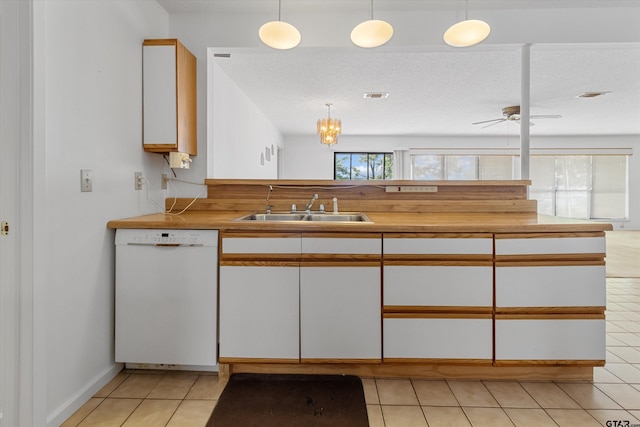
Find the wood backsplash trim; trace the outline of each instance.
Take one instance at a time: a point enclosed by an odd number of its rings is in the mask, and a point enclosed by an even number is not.
[[[207,199],[198,199],[190,210],[236,211],[241,212],[264,211],[269,185],[273,188],[270,197],[270,204],[273,211],[289,211],[292,204],[296,204],[298,210],[303,210],[313,194],[317,193],[319,197],[312,209],[317,210],[322,203],[329,213],[332,209],[332,198],[337,197],[340,212],[391,212],[395,213],[412,212],[433,212],[522,213],[535,214],[537,209],[537,201],[527,199],[527,188],[531,181],[341,181],[319,180],[222,180],[208,179],[204,181],[208,188]],[[424,186],[437,187],[437,192],[386,192],[386,186]],[[174,210],[178,210],[190,203],[191,199],[178,199]],[[168,199],[166,204],[173,204],[173,199]]]

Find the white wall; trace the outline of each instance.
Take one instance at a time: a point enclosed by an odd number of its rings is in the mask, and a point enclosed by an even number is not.
[[[208,168],[207,177],[214,178],[241,179],[276,179],[278,175],[277,148],[282,146],[282,136],[279,131],[216,63],[212,52],[209,52],[209,59],[207,92],[209,117],[208,128]]]
[[[338,144],[330,148],[321,144],[316,136],[290,136],[284,138],[283,165],[280,178],[285,179],[333,179],[333,160],[334,152],[356,152],[361,151],[378,152],[390,152],[397,150],[428,148],[495,148],[499,149],[512,148],[519,148],[519,141],[518,137],[501,140],[485,137],[443,137],[431,136],[427,137],[387,136],[358,136],[340,135]],[[633,152],[629,159],[629,221],[613,222],[615,229],[640,230],[640,136],[584,136],[562,137],[539,137],[531,136],[531,148],[575,149],[584,148],[631,148]],[[401,179],[410,179],[407,174]],[[405,174],[409,167],[408,163],[405,169]]]
[[[34,276],[34,399],[33,426],[59,425],[116,373],[120,368],[114,361],[114,250],[113,231],[106,228],[107,220],[158,211],[150,199],[164,200],[164,192],[160,190],[160,174],[167,171],[162,156],[143,152],[141,144],[141,55],[143,38],[167,38],[169,27],[169,14],[154,1],[104,0],[34,0],[34,148],[37,170],[34,179],[35,231]],[[93,193],[80,193],[80,169],[93,170]],[[149,182],[142,191],[134,191],[134,171],[141,171]]]

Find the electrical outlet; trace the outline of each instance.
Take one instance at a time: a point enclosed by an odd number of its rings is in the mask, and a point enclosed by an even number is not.
[[[134,177],[135,181],[134,182],[134,189],[137,190],[142,190],[143,182],[143,177],[142,172],[135,172]]]
[[[438,186],[416,186],[412,185],[410,186],[386,186],[386,192],[402,192],[423,193],[433,193],[438,191]]]
[[[169,180],[168,174],[163,173],[162,175],[161,173],[161,189],[167,189],[167,184]]]
[[[92,171],[90,170],[81,170],[81,192],[91,192],[92,190]]]

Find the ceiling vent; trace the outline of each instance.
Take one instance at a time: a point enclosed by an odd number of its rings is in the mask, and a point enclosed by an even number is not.
[[[366,92],[368,93],[364,93],[363,98],[368,99],[385,99],[389,97],[389,93],[387,92]]]

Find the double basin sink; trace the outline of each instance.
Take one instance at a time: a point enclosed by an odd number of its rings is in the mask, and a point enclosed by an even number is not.
[[[347,222],[351,223],[356,222],[372,222],[364,213],[318,213],[314,212],[310,213],[299,212],[285,213],[254,213],[237,218],[236,221],[253,221],[276,222],[296,222],[313,221],[336,222]]]

